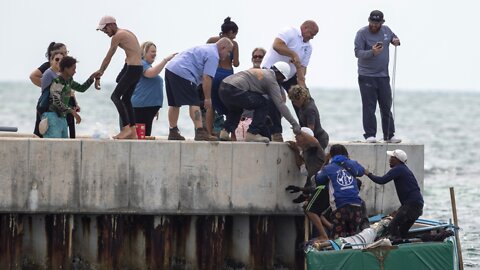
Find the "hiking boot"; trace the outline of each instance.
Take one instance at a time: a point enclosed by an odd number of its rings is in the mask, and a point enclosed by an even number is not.
[[[220,132],[220,133],[219,137],[221,141],[231,141],[231,139],[228,132],[224,129],[223,128]]]
[[[402,140],[394,136],[393,135],[390,139],[385,141],[385,142],[390,143],[400,143]]]
[[[195,131],[195,135],[194,140],[197,141],[218,141],[218,138],[209,134],[205,128],[197,128]]]
[[[248,142],[260,142],[269,143],[269,138],[261,136],[260,134],[253,134],[249,132],[247,132],[245,137],[245,141]]]
[[[377,143],[377,141],[375,137],[371,136],[371,137],[366,138],[366,142],[369,143]]]
[[[283,139],[283,137],[281,133],[275,133],[270,137],[272,137],[272,141],[275,142],[281,142],[285,141]]]
[[[179,127],[173,127],[175,128],[170,128],[169,131],[168,140],[185,140],[185,137],[181,136],[180,132],[178,128]]]

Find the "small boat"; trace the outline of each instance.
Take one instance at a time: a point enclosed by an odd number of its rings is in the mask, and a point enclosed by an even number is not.
[[[313,241],[307,242],[305,246],[307,269],[326,270],[340,269],[345,270],[351,269],[360,270],[387,269],[391,270],[400,269],[428,269],[443,270],[460,269],[459,251],[456,236],[458,228],[451,223],[442,222],[423,219],[418,219],[409,231],[408,238],[392,242],[388,238],[382,237],[384,230],[388,225],[391,219],[383,215],[378,215],[369,218],[371,226],[360,233],[351,237],[341,238],[320,243]]]

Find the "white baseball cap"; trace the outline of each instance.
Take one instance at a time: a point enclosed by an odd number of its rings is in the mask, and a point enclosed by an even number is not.
[[[106,15],[107,16],[102,17],[96,30],[103,30],[107,24],[112,23],[116,23],[116,19],[114,17]]]
[[[397,149],[393,151],[387,151],[387,155],[395,157],[403,163],[406,163],[407,159],[407,155],[403,150]]]

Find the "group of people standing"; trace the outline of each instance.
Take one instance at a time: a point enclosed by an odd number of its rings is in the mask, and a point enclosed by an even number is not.
[[[220,35],[207,39],[207,44],[194,47],[177,54],[171,54],[155,65],[156,47],[152,42],[145,42],[141,46],[133,32],[118,27],[115,17],[104,16],[96,28],[111,37],[111,45],[99,69],[82,85],[90,87],[93,78],[96,88],[100,89],[100,80],[119,46],[126,54],[125,65],[117,78],[117,84],[111,96],[120,118],[121,130],[113,139],[137,139],[136,123],[145,123],[146,135],[151,135],[152,123],[163,103],[163,80],[158,74],[165,68],[165,84],[168,103],[169,140],[184,140],[177,123],[181,106],[189,105],[189,113],[195,127],[195,140],[236,140],[234,132],[244,112],[253,119],[244,140],[261,142],[283,141],[281,120],[284,116],[298,134],[300,126],[309,126],[323,146],[328,145],[328,135],[321,126],[316,105],[309,92],[306,82],[307,68],[313,51],[310,42],[320,30],[313,20],[307,20],[298,27],[288,28],[278,34],[269,50],[257,48],[252,53],[253,68],[234,74],[233,68],[239,66],[239,47],[235,39],[238,32],[238,25],[227,16],[222,25]],[[374,10],[369,16],[369,26],[359,30],[355,39],[355,54],[358,58],[359,78],[363,107],[364,136],[367,142],[376,142],[376,122],[375,113],[377,99],[380,105],[384,141],[399,142],[394,133],[393,115],[390,111],[392,103],[388,72],[388,44],[399,45],[399,40],[389,28],[383,25],[383,13]],[[51,133],[44,134],[48,128],[65,130],[68,125],[71,138],[75,137],[74,119],[80,123],[80,108],[75,100],[74,91],[86,91],[77,85],[64,84],[62,94],[50,92],[51,105],[48,112],[57,112],[58,119],[52,114],[38,115],[34,133],[39,136],[52,137]],[[32,72],[31,81],[43,89],[50,88],[57,75],[61,77],[60,65],[64,57],[69,57],[65,44],[51,43],[47,51],[48,61]],[[292,116],[285,105],[286,95],[290,98],[300,123]],[[51,120],[43,126],[41,133],[38,127],[42,119]],[[60,98],[65,106],[59,109]],[[47,76],[41,76],[48,69]],[[296,90],[290,95],[291,88]],[[203,108],[206,113],[202,118]],[[60,126],[52,125],[59,122]]]
[[[342,145],[332,145],[328,155],[324,154],[329,142],[329,136],[321,126],[319,113],[306,82],[307,69],[312,53],[311,41],[319,31],[318,25],[312,20],[305,21],[300,26],[286,29],[278,34],[269,50],[255,48],[252,53],[252,68],[235,73],[233,69],[239,66],[239,47],[235,39],[238,32],[238,25],[227,16],[222,25],[220,34],[208,39],[206,43],[178,53],[171,54],[154,64],[157,54],[156,45],[152,42],[146,42],[140,45],[136,37],[131,31],[119,28],[114,17],[104,15],[96,29],[111,37],[111,45],[99,68],[82,84],[75,82],[72,78],[76,71],[76,59],[69,56],[65,44],[52,42],[48,47],[46,55],[48,61],[32,72],[30,79],[44,91],[50,91],[47,112],[38,113],[34,134],[49,138],[66,138],[68,127],[71,139],[75,137],[75,123],[80,123],[80,107],[76,101],[74,91],[83,92],[95,83],[95,88],[100,89],[100,80],[119,46],[126,54],[125,64],[117,79],[117,84],[111,96],[120,118],[121,130],[114,139],[137,139],[136,122],[145,124],[147,137],[151,134],[153,120],[163,103],[163,80],[158,74],[165,68],[165,84],[168,103],[169,140],[185,140],[177,126],[181,106],[189,105],[189,113],[195,129],[195,141],[236,140],[235,131],[242,118],[250,117],[251,121],[244,140],[255,142],[283,141],[281,120],[282,116],[290,123],[296,138],[296,143],[289,142],[289,146],[297,153],[297,165],[302,166],[307,177],[304,187],[288,186],[288,192],[303,192],[294,202],[298,203],[306,201],[305,211],[317,229],[322,240],[355,234],[364,226],[366,213],[365,205],[359,194],[360,184],[357,177],[365,175],[380,185],[393,180],[402,206],[390,225],[390,233],[395,236],[404,237],[415,220],[422,213],[423,199],[416,179],[406,165],[407,154],[399,149],[389,153],[391,170],[383,177],[375,176],[357,162],[350,159],[346,148]],[[368,19],[369,25],[360,29],[355,38],[355,55],[358,59],[358,81],[362,98],[364,137],[368,143],[377,142],[375,110],[379,102],[384,141],[396,143],[402,141],[395,137],[394,119],[391,112],[392,98],[388,69],[390,44],[401,45],[398,37],[384,24],[383,12],[374,9]],[[286,104],[286,96],[291,100],[297,120],[290,112]],[[224,114],[226,118],[215,133],[215,123],[220,122]],[[202,109],[207,112],[202,118]],[[332,212],[326,215],[327,207]]]

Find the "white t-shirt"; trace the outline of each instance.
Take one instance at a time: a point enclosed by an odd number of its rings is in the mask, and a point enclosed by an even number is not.
[[[312,47],[310,42],[304,42],[301,33],[301,29],[292,27],[284,30],[278,34],[277,38],[278,38],[285,42],[288,48],[296,52],[299,57],[302,66],[307,67],[309,62],[310,57],[312,53]],[[275,63],[279,61],[283,61],[290,64],[291,69],[290,75],[287,79],[292,78],[296,73],[296,67],[291,62],[291,58],[287,56],[281,55],[271,47],[267,52],[261,64],[261,68],[269,68]]]

